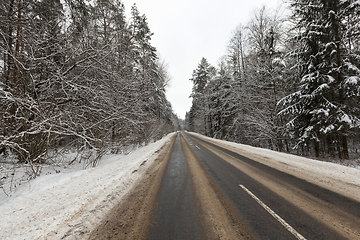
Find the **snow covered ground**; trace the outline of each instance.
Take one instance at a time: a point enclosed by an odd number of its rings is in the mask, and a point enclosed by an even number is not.
[[[117,155],[107,156],[98,167],[84,170],[79,170],[71,169],[65,170],[59,167],[55,172],[62,172],[55,174],[49,169],[45,169],[45,174],[37,178],[30,181],[22,181],[22,185],[18,187],[15,193],[10,196],[3,196],[0,200],[0,239],[56,239],[67,238],[71,239],[75,238],[83,233],[89,232],[111,207],[119,201],[131,188],[136,181],[141,177],[145,170],[158,155],[158,151],[162,146],[168,142],[173,134],[170,134],[160,140],[140,148],[125,156],[121,155]]]
[[[349,167],[334,163],[315,160],[290,154],[283,153],[261,148],[253,147],[248,145],[235,143],[211,138],[195,133],[190,133],[223,146],[242,155],[282,171],[316,184],[325,188],[356,200],[360,202],[360,170],[359,166],[355,167]]]

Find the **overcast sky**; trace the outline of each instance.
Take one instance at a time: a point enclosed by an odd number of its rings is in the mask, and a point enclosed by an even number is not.
[[[281,4],[282,0],[175,0],[123,0],[129,17],[130,8],[135,2],[141,14],[146,14],[151,31],[154,33],[152,40],[153,45],[157,48],[161,59],[165,61],[168,66],[168,71],[171,78],[167,92],[167,96],[172,105],[174,111],[180,118],[184,119],[186,112],[190,110],[191,104],[191,98],[189,98],[193,83],[189,80],[192,76],[192,72],[200,62],[201,58],[205,56],[212,65],[217,66],[219,58],[225,54],[227,45],[232,33],[239,24],[245,25],[253,15],[255,10],[260,8],[265,5],[270,9],[275,9]]]

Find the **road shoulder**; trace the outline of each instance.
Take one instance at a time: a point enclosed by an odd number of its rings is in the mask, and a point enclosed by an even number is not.
[[[151,223],[154,211],[154,207],[161,182],[166,166],[171,154],[172,148],[176,138],[176,133],[171,139],[171,141],[160,149],[159,156],[148,168],[145,173],[143,178],[139,179],[130,192],[124,197],[122,201],[111,210],[90,235],[89,239],[99,240],[104,239],[146,239]]]

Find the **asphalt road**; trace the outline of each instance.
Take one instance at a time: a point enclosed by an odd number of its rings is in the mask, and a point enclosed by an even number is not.
[[[185,239],[206,239],[201,223],[200,213],[197,206],[198,204],[194,192],[192,181],[185,156],[180,141],[180,133],[175,141],[171,155],[165,171],[163,179],[160,187],[156,204],[156,213],[154,219],[153,225],[149,234],[149,239],[159,240],[164,239],[182,240]]]
[[[224,148],[189,134],[182,133],[184,141],[180,141],[180,134],[178,135],[158,193],[153,220],[153,224],[150,228],[149,239],[204,239],[209,238],[210,227],[204,224],[204,217],[211,215],[212,209],[205,209],[201,207],[203,201],[198,188],[194,185],[195,177],[189,172],[188,155],[184,155],[184,143],[191,149],[192,153],[217,195],[222,197],[221,201],[234,226],[240,222],[242,226],[237,233],[239,239],[328,239],[360,239],[360,203],[265,165]],[[222,235],[212,235],[214,240],[221,237],[228,239],[223,231]],[[213,215],[217,214],[215,208]]]

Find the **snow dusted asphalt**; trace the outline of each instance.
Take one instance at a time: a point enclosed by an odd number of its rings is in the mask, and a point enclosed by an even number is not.
[[[157,151],[167,142],[173,134],[170,134],[160,140],[138,149],[128,155],[119,157],[113,157],[98,167],[69,173],[64,173],[53,175],[42,176],[32,181],[13,196],[0,205],[0,239],[54,239],[67,238],[71,239],[75,236],[87,235],[96,224],[131,188],[137,179],[141,178],[144,171],[157,156]],[[146,164],[140,166],[145,160]]]

